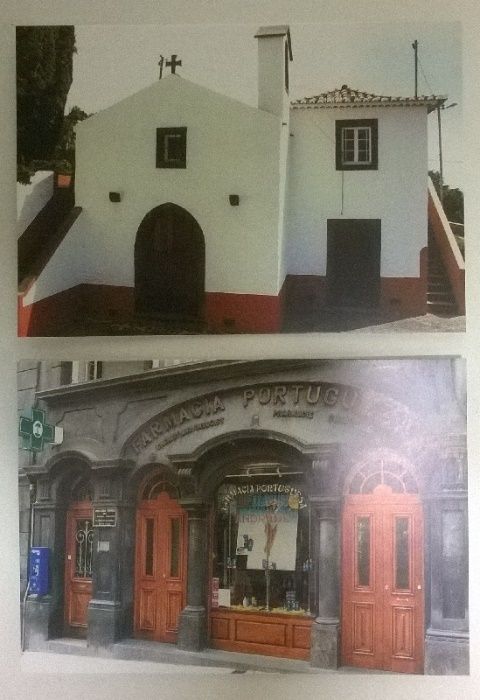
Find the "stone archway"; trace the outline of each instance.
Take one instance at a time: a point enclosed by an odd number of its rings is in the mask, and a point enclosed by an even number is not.
[[[181,207],[172,203],[167,203],[153,209],[144,217],[137,232],[135,246],[135,310],[140,313],[158,315],[165,318],[178,319],[198,319],[202,313],[205,289],[205,242],[203,232],[194,217],[187,211]]]

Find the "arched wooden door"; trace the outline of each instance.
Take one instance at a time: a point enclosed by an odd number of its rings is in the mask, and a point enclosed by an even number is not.
[[[194,319],[201,315],[203,306],[205,286],[205,245],[203,233],[196,220],[184,209],[176,205],[169,203],[155,208],[146,215],[137,232],[135,247],[135,295],[136,311],[143,313],[160,315],[167,318],[177,318]]]
[[[64,617],[66,634],[77,636],[84,636],[87,628],[87,613],[88,605],[92,595],[93,514],[91,501],[79,501],[71,504],[67,512],[66,529],[65,593]]]
[[[396,493],[388,486],[381,484],[370,494],[347,495],[343,515],[342,560],[342,664],[347,665],[420,674],[423,670],[424,607],[423,558],[423,518],[421,502],[416,494]]]
[[[187,516],[182,507],[166,491],[162,491],[154,499],[141,501],[137,514],[137,523],[134,626],[136,636],[163,642],[175,642],[178,629],[179,615],[185,604],[186,590],[186,578]]]

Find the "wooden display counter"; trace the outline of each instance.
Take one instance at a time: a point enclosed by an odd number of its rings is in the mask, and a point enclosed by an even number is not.
[[[211,647],[218,649],[247,653],[253,653],[288,658],[308,660],[310,656],[311,634],[311,627],[313,618],[301,613],[252,610],[244,609],[240,608],[220,608],[212,610],[210,614],[211,626]]]

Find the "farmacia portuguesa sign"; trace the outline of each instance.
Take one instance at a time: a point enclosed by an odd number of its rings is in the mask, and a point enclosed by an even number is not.
[[[273,407],[273,418],[312,418],[317,407],[331,408],[336,407],[349,411],[360,403],[360,391],[350,386],[332,383],[314,382],[259,385],[246,388],[240,391],[227,390],[186,402],[169,410],[152,420],[134,435],[131,445],[137,455],[150,446],[160,449],[180,438],[192,433],[224,425],[226,406],[238,401],[241,408],[254,411],[261,407]]]

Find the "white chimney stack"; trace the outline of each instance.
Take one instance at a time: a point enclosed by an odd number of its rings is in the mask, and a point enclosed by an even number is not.
[[[255,36],[258,40],[258,108],[269,112],[288,120],[289,108],[289,64],[293,59],[291,47],[290,32],[288,25],[278,25],[280,26],[260,27]]]

